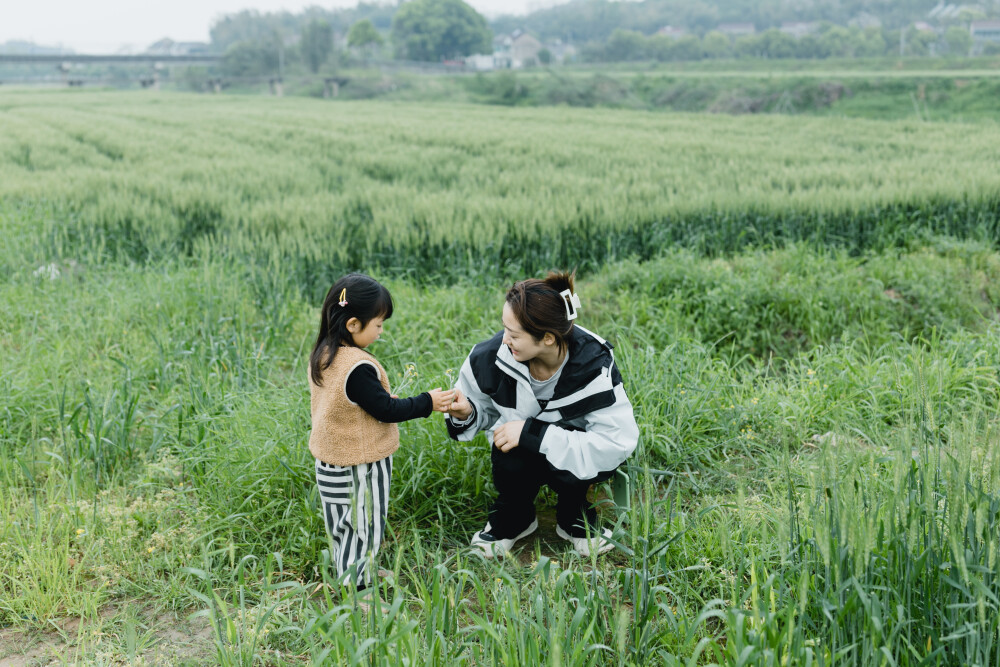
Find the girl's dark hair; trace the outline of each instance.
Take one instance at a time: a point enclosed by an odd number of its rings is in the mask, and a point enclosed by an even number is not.
[[[322,372],[330,366],[340,345],[354,345],[353,337],[346,327],[348,320],[356,317],[364,327],[374,318],[381,316],[385,319],[390,319],[393,311],[393,302],[389,290],[372,278],[362,274],[352,273],[342,277],[330,288],[322,307],[319,332],[310,357],[310,371],[312,380],[316,385],[322,386]],[[345,305],[341,306],[341,294],[344,294]]]
[[[506,300],[522,328],[536,340],[542,339],[546,333],[551,333],[555,338],[560,351],[567,347],[570,334],[573,328],[573,321],[567,318],[567,299],[559,293],[567,289],[573,294],[575,272],[550,272],[546,279],[528,279],[517,282],[507,291]]]

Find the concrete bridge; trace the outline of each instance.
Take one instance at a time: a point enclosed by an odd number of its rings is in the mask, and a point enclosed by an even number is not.
[[[165,55],[144,54],[128,55],[104,55],[84,54],[38,55],[0,54],[0,64],[53,64],[58,65],[66,63],[77,64],[132,64],[149,63],[166,65],[171,64],[212,63],[219,62],[223,56],[215,54]]]

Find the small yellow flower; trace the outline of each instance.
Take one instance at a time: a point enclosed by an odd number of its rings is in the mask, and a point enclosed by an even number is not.
[[[812,369],[807,369],[807,375],[811,376],[815,374],[815,371]]]
[[[756,405],[759,403],[759,399],[756,397],[754,397],[751,399],[753,404]]]
[[[829,385],[827,384],[823,384],[823,388],[825,389],[829,387]]]
[[[686,393],[686,391],[681,389],[680,394],[682,394],[682,395]]]
[[[154,551],[154,547],[150,546],[147,550],[148,553],[152,553]]]
[[[81,529],[77,529],[76,532],[77,535],[81,535],[85,533],[85,529],[79,528]]]

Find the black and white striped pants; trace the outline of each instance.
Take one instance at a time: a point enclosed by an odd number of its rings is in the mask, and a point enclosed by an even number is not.
[[[371,573],[376,570],[375,561],[384,533],[389,495],[392,465],[392,455],[376,462],[344,467],[325,463],[317,459],[315,465],[316,477],[326,528],[331,539],[330,554],[339,579],[353,571],[353,581],[359,587],[370,585],[372,578]]]

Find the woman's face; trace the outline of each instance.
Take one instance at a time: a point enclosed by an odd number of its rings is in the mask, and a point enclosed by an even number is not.
[[[503,309],[502,318],[504,329],[503,343],[507,345],[517,362],[526,363],[538,356],[548,348],[543,340],[536,339],[528,333],[524,331],[513,312],[509,304],[505,302]]]

